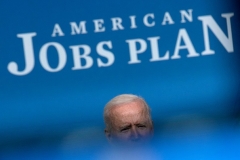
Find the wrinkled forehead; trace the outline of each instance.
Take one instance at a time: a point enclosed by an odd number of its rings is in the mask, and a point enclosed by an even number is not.
[[[113,109],[112,107],[111,114],[113,119],[119,119],[123,118],[138,117],[140,118],[149,116],[147,110],[146,105],[145,107],[144,103],[139,100],[138,100],[122,104],[114,107]]]

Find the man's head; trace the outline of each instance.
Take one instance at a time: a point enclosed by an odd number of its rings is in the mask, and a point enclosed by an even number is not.
[[[152,136],[153,132],[153,126],[150,113],[150,110],[146,102],[141,98],[137,96],[129,94],[124,94],[115,97],[107,103],[104,109],[104,118],[106,126],[105,133],[105,134],[107,138],[110,142],[125,143],[129,144],[137,142],[142,142],[148,139]]]

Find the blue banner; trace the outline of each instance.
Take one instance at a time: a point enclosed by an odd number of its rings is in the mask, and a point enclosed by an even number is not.
[[[1,0],[0,5],[0,107],[0,142],[22,139],[46,135],[54,135],[78,128],[93,126],[104,128],[103,119],[103,108],[110,99],[119,94],[130,93],[143,97],[151,107],[153,119],[157,122],[179,114],[221,116],[228,116],[239,112],[240,47],[239,42],[240,32],[239,27],[239,10],[235,1],[224,0],[220,1],[215,0],[209,1],[189,1],[185,0],[177,1],[144,1],[75,1],[27,1]]]

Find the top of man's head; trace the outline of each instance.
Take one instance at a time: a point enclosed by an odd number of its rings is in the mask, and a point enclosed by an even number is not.
[[[144,99],[135,95],[129,94],[124,94],[115,97],[107,103],[107,104],[104,109],[104,118],[106,126],[105,133],[108,139],[110,140],[131,141],[139,141],[146,138],[151,133],[153,128],[151,119],[150,110],[147,104],[144,100]]]
[[[104,110],[104,120],[106,125],[107,126],[105,127],[110,129],[111,127],[109,123],[111,123],[109,119],[111,116],[111,111],[113,108],[123,104],[125,104],[135,101],[140,101],[146,109],[146,111],[150,119],[151,119],[150,108],[143,98],[140,97],[132,94],[122,94],[120,95],[119,95],[113,98],[105,105]]]

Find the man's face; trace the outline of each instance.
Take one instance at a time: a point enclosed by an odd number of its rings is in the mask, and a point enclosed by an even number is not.
[[[112,130],[108,132],[106,132],[106,135],[111,142],[127,143],[129,144],[133,143],[146,141],[152,134],[153,130],[152,123],[146,110],[146,109],[141,102],[141,101],[137,100],[132,102],[118,106],[114,107],[111,111],[112,115],[111,117],[112,121]]]

